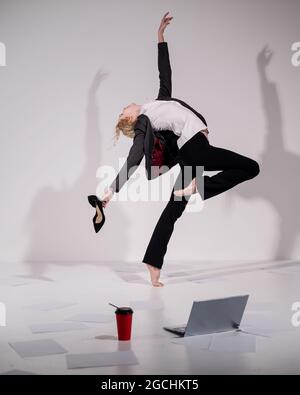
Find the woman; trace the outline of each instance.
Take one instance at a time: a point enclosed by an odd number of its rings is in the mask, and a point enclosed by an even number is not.
[[[171,97],[172,90],[171,71],[167,44],[164,40],[164,30],[173,18],[168,16],[168,11],[163,17],[158,32],[158,62],[160,82],[160,89],[157,99],[140,105],[133,102],[122,110],[116,129],[116,139],[118,139],[121,131],[126,136],[133,138],[134,142],[126,162],[114,181],[105,192],[101,199],[103,207],[106,207],[115,192],[119,192],[120,188],[128,180],[130,168],[139,165],[144,155],[149,159],[149,152],[153,154],[153,142],[150,150],[144,140],[148,140],[142,127],[142,121],[149,120],[152,127],[166,137],[169,131],[176,140],[179,160],[169,161],[173,165],[179,163],[183,171],[186,164],[193,169],[193,174],[188,183],[183,179],[184,189],[173,188],[169,201],[161,215],[152,235],[143,260],[149,270],[152,286],[159,287],[164,285],[159,281],[165,253],[177,219],[182,215],[190,196],[198,191],[204,200],[217,195],[231,188],[240,183],[253,178],[258,175],[260,170],[258,163],[254,160],[229,150],[212,146],[209,142],[207,124],[205,118],[182,100]],[[199,177],[194,171],[198,166],[207,171],[221,171],[217,174],[210,177],[206,175]],[[167,147],[171,148],[172,138],[167,141]],[[173,149],[172,154],[175,159],[177,151]],[[181,171],[176,182],[183,176]]]

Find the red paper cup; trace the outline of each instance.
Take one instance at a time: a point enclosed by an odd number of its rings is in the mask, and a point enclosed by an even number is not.
[[[132,321],[133,310],[129,307],[119,307],[115,312],[116,316],[117,326],[118,336],[118,340],[127,341],[131,339],[131,335]]]

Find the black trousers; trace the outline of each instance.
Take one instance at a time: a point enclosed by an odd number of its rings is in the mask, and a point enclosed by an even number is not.
[[[175,223],[181,216],[184,211],[190,196],[182,197],[177,197],[173,194],[174,190],[182,189],[190,183],[191,179],[197,175],[196,180],[197,188],[203,200],[205,200],[224,192],[245,181],[253,178],[258,175],[260,170],[259,165],[255,160],[226,149],[217,147],[211,145],[206,137],[202,132],[199,132],[183,145],[179,151],[181,162],[181,171],[176,181],[168,203],[162,213],[154,230],[143,259],[144,262],[161,269],[167,249],[168,243],[173,232]],[[206,171],[220,171],[215,175],[211,176],[203,175],[203,170],[200,176],[196,166]],[[187,177],[183,177],[185,165],[192,169],[192,173],[189,177],[190,171]]]

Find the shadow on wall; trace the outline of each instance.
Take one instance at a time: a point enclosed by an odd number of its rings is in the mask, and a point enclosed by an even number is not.
[[[268,79],[267,68],[273,57],[273,53],[266,45],[259,53],[257,57],[257,66],[260,82],[260,86],[267,131],[265,143],[265,149],[259,162],[261,170],[260,175],[255,180],[255,189],[252,184],[245,184],[241,189],[234,191],[238,194],[247,198],[260,197],[271,203],[279,218],[279,234],[278,239],[274,243],[274,248],[273,259],[292,259],[293,248],[297,240],[299,229],[299,213],[298,206],[300,199],[300,191],[298,182],[296,181],[299,177],[300,159],[296,154],[287,150],[284,145],[282,115],[279,96],[276,84]]]
[[[128,228],[128,221],[119,205],[113,205],[114,214],[110,216],[108,205],[106,215],[106,222],[98,235],[94,231],[92,220],[94,209],[88,204],[87,195],[95,193],[97,183],[96,172],[100,164],[100,149],[101,145],[98,119],[99,111],[96,98],[99,87],[106,76],[101,70],[96,73],[89,90],[86,114],[85,151],[86,158],[82,173],[72,187],[63,187],[59,189],[48,187],[41,189],[33,200],[25,225],[29,240],[28,250],[23,261],[29,264],[31,277],[42,278],[46,280],[45,273],[48,264],[71,265],[80,264],[97,260],[102,261],[115,259],[115,255],[122,251],[122,255],[126,256],[128,242],[126,232],[120,232],[120,223],[123,229]]]

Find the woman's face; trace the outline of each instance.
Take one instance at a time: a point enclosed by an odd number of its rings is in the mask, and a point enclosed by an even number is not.
[[[130,117],[135,118],[137,114],[137,105],[136,103],[132,103],[125,107],[124,107],[122,112],[119,117],[122,118]]]

